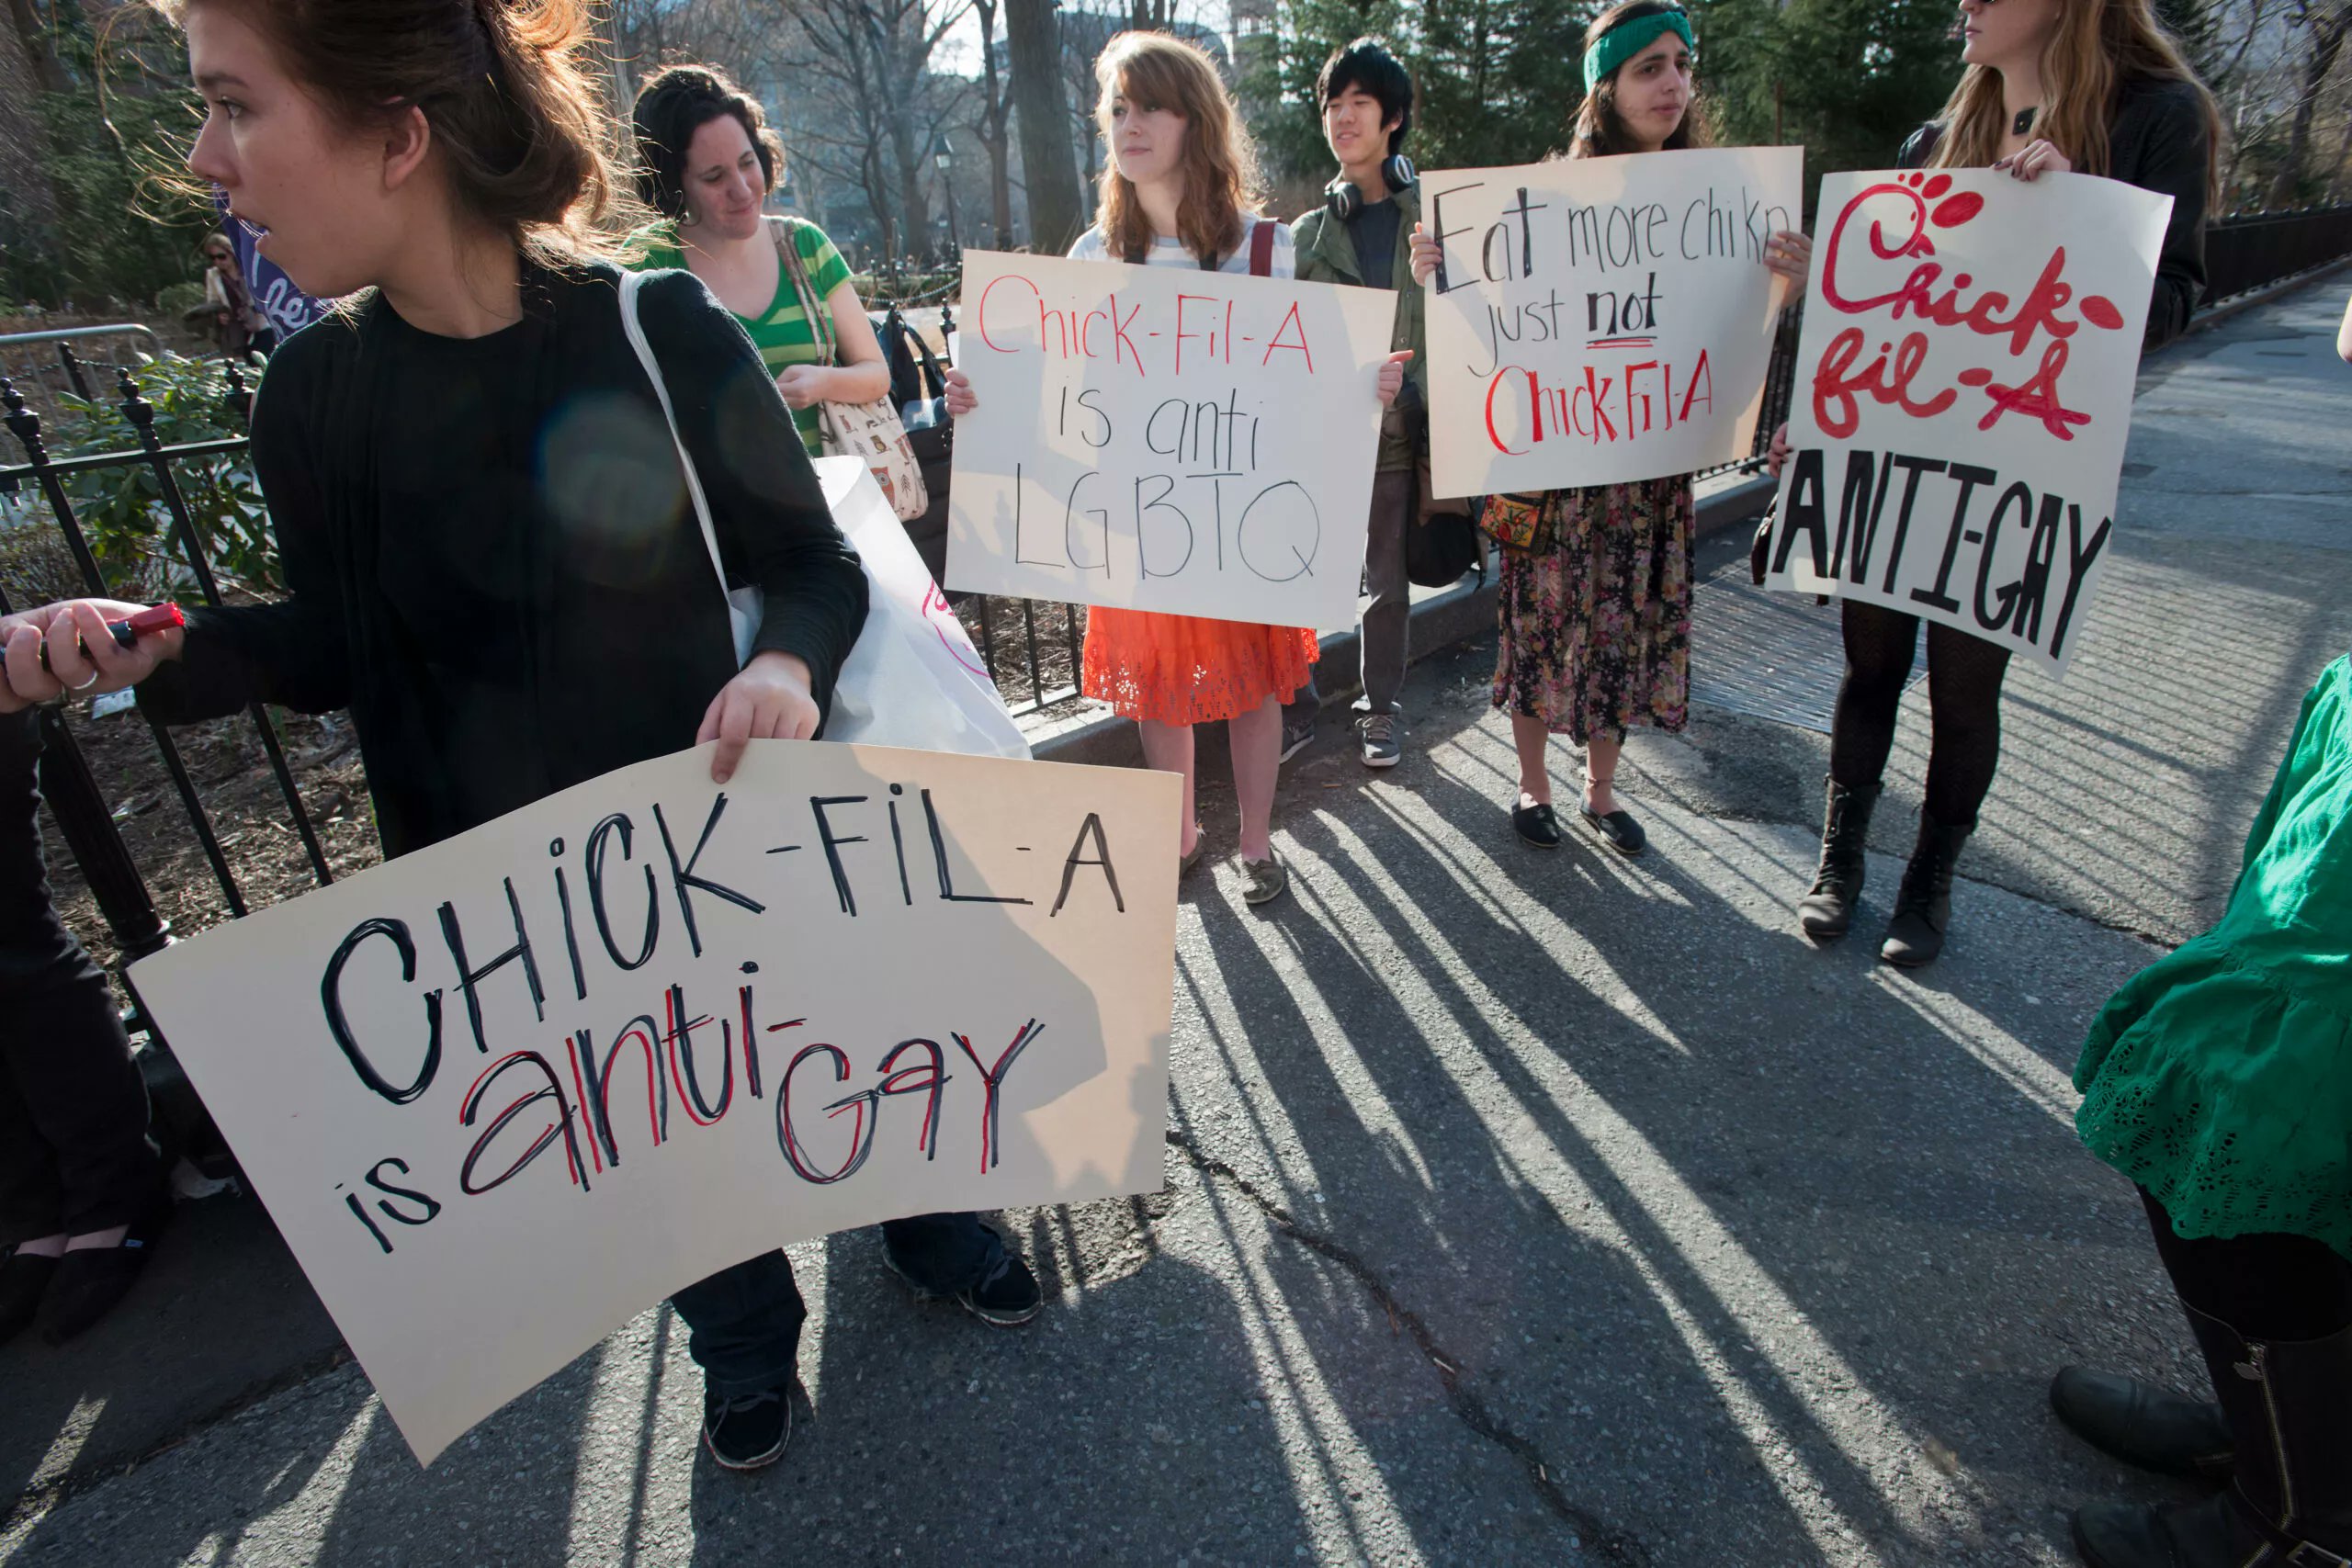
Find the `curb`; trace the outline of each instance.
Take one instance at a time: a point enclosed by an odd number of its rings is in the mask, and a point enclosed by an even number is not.
[[[1486,633],[1496,626],[1499,585],[1490,574],[1481,580],[1467,580],[1412,604],[1408,623],[1408,659],[1413,663]],[[1088,710],[1046,723],[1029,732],[1034,756],[1039,761],[1102,766],[1136,766],[1142,762],[1138,731],[1134,724],[1091,703]],[[1697,536],[1702,538],[1736,526],[1757,516],[1778,488],[1770,478],[1733,474],[1704,482],[1697,506]],[[1357,631],[1351,629],[1319,637],[1318,670],[1336,672],[1360,669]],[[1325,709],[1352,701],[1362,685],[1351,676],[1320,687]]]

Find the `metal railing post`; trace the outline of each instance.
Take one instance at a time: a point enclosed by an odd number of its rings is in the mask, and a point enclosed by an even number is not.
[[[39,420],[10,379],[0,377],[0,419],[16,436],[93,597],[109,597],[109,589],[74,514],[71,501],[47,453]],[[247,910],[197,791],[166,727],[141,709],[161,757],[232,913],[242,917]]]
[[[154,413],[128,368],[117,372],[123,412],[135,430],[140,446],[154,473],[174,524],[175,534],[208,605],[218,607],[223,602],[201,536],[153,428]],[[248,704],[248,710],[280,793],[288,809],[317,880],[322,886],[333,881],[332,872],[284,756],[278,737],[261,702]]]
[[[38,766],[40,791],[126,962],[143,957],[168,945],[170,926],[159,915],[142,876],[67,725],[61,706],[42,707],[37,719],[42,741]],[[13,613],[5,592],[0,592],[0,615]]]

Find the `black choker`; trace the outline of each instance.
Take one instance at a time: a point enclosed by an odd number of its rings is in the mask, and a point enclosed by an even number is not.
[[[2014,118],[2012,130],[2013,136],[2023,137],[2030,133],[2038,112],[2037,107],[2029,107],[2018,112]]]

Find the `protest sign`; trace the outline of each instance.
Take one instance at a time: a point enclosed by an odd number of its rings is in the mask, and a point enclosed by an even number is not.
[[[1802,207],[1802,148],[1748,148],[1673,152],[1422,174],[1427,230],[1441,241],[1441,265],[1427,286],[1433,492],[1447,497],[1628,482],[1679,474],[1749,455],[1779,309],[1788,286],[1763,265],[1764,246],[1775,231],[1795,228]]]
[[[980,406],[956,424],[946,582],[956,590],[1326,629],[1354,620],[1381,415],[1375,390],[1378,366],[1390,351],[1394,292],[1205,272],[973,251],[966,253],[960,367],[970,378]]]
[[[1170,1016],[1179,784],[1173,775],[816,742],[754,741],[728,785],[712,784],[707,749],[647,761],[560,793],[484,827],[197,937],[133,965],[130,977],[420,1461],[668,1293],[779,1244],[907,1214],[1066,1202],[1160,1188]]]
[[[1825,180],[1820,197],[1826,235],[1816,250],[1790,416],[1791,460],[1784,470],[1768,563],[1770,585],[1842,596],[1954,626],[2007,649],[2061,677],[2074,656],[2107,554],[2144,324],[2172,199],[2120,182],[2073,175],[2049,175],[2029,184],[1990,170],[1844,174]]]

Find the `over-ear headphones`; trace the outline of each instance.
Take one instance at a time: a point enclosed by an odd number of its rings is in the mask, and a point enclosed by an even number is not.
[[[1325,191],[1326,206],[1332,215],[1343,222],[1351,220],[1363,207],[1362,195],[1353,183],[1343,175],[1333,180]],[[1381,177],[1391,193],[1403,191],[1417,182],[1417,173],[1410,160],[1400,152],[1390,154],[1380,165]]]

